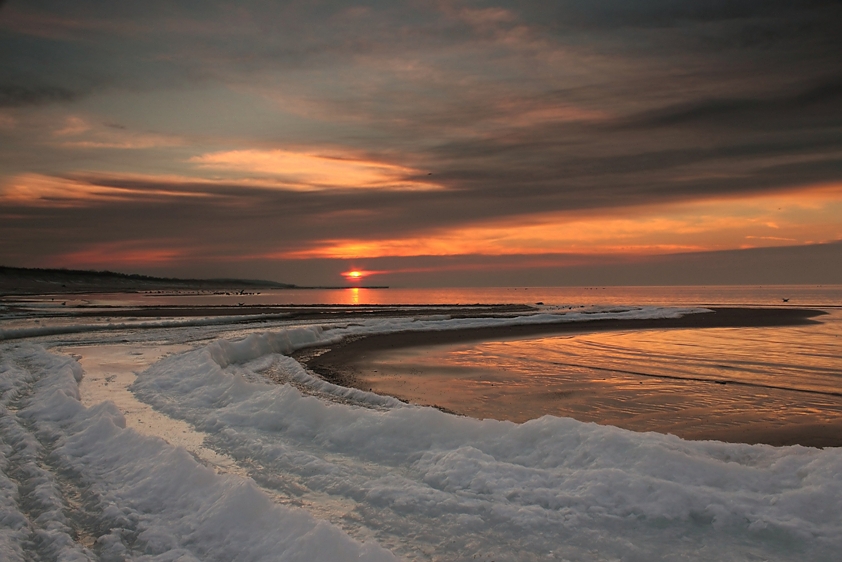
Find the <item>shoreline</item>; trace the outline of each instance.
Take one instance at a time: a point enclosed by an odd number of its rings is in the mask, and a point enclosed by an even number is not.
[[[525,338],[535,336],[606,331],[664,329],[747,328],[810,325],[818,322],[812,319],[828,314],[821,310],[802,308],[763,308],[713,307],[711,313],[695,313],[676,318],[650,319],[600,319],[589,321],[531,324],[433,331],[412,331],[370,335],[337,344],[321,355],[309,359],[306,366],[316,371],[323,367],[340,367],[355,360],[359,356],[382,350],[456,343]]]
[[[437,368],[413,363],[412,376],[403,373],[403,384],[410,380],[416,394],[401,394],[403,388],[394,383],[397,374],[384,372],[384,365],[399,365],[400,361],[390,364],[388,358],[422,357],[426,352],[451,345],[536,339],[555,336],[597,334],[607,332],[637,332],[649,330],[662,331],[679,329],[793,327],[819,324],[816,318],[828,313],[813,309],[767,308],[716,308],[710,313],[689,314],[676,319],[622,320],[600,320],[542,325],[526,325],[420,332],[404,332],[371,335],[344,341],[334,345],[300,350],[292,355],[301,363],[330,382],[344,386],[383,393],[411,403],[435,407],[453,414],[472,416],[468,403],[457,401],[456,407],[437,404],[435,396],[448,396],[446,392],[424,391],[417,388],[441,383],[441,371],[447,371],[447,367]],[[601,419],[573,417],[585,421],[615,425],[635,431],[654,431],[674,434],[689,440],[713,440],[738,443],[763,443],[776,446],[796,444],[815,447],[842,447],[842,396],[829,394],[818,397],[839,404],[840,415],[833,409],[833,419],[792,418],[800,421],[783,425],[755,415],[752,410],[727,412],[728,420],[706,427],[678,422],[671,431],[653,429],[644,424],[652,421],[618,420],[607,415]],[[647,376],[639,379],[666,385],[694,385],[692,392],[723,393],[730,400],[736,396],[756,400],[759,395],[778,402],[808,409],[813,406],[810,396],[797,398],[791,389],[755,388],[712,380],[703,381],[683,380],[668,382],[669,377]],[[576,398],[586,412],[589,401],[607,400],[604,389],[595,384],[586,398]],[[485,417],[524,422],[500,412]],[[634,393],[629,393],[629,400],[635,401]]]

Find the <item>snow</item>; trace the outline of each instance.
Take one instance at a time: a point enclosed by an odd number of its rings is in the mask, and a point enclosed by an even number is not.
[[[249,479],[217,474],[199,463],[183,449],[125,428],[125,418],[110,401],[85,409],[79,400],[77,383],[83,373],[76,362],[33,346],[5,349],[0,370],[3,376],[2,433],[3,464],[0,485],[2,491],[0,549],[3,560],[55,559],[60,560],[123,560],[127,557],[153,561],[188,560],[394,560],[393,556],[373,543],[360,544],[329,523],[315,519],[305,511],[277,505]],[[87,545],[79,541],[79,529],[92,529],[101,533]]]
[[[288,314],[281,313],[279,314],[245,315],[149,321],[115,322],[96,324],[73,323],[0,329],[0,341],[55,335],[110,331],[190,327],[227,325],[239,323],[246,323],[263,322],[288,318]]]
[[[522,424],[466,418],[327,383],[306,371],[287,355],[296,349],[333,342],[350,335],[412,329],[440,329],[519,322],[559,321],[558,314],[542,313],[527,317],[464,319],[379,319],[325,326],[286,327],[233,340],[219,339],[157,361],[138,375],[132,389],[138,399],[206,434],[205,446],[231,458],[252,477],[218,473],[200,463],[184,449],[127,428],[123,413],[110,401],[86,407],[79,401],[80,364],[29,343],[0,346],[0,558],[24,561],[29,551],[41,558],[76,560],[391,560],[547,560],[836,560],[842,545],[842,450],[682,441],[674,436],[635,432],[548,416]],[[701,311],[647,308],[565,314],[565,322],[600,317],[651,317]]]
[[[423,558],[425,553],[438,553],[444,560],[488,556],[498,560],[538,560],[552,553],[567,559],[659,560],[676,558],[742,560],[750,554],[771,560],[787,560],[797,555],[812,560],[831,560],[842,542],[839,531],[842,520],[842,451],[683,441],[672,436],[636,433],[548,416],[523,424],[455,417],[433,409],[380,403],[376,396],[361,392],[355,404],[323,401],[290,385],[272,386],[258,381],[261,369],[288,370],[305,383],[299,368],[282,355],[324,337],[314,328],[251,336],[238,342],[215,342],[199,350],[165,359],[139,376],[134,388],[138,396],[173,417],[184,419],[209,434],[209,443],[244,463],[262,468],[254,473],[258,481],[283,493],[302,496],[321,494],[343,498],[347,511],[332,518],[353,534],[355,526],[366,526],[382,544],[409,558]]]
[[[446,314],[420,318],[397,318],[381,319],[349,330],[356,333],[380,333],[394,331],[440,330],[522,324],[539,324],[577,322],[609,318],[627,319],[674,318],[687,314],[709,312],[703,308],[646,307],[631,308],[603,307],[595,306],[573,311],[568,307],[547,306],[541,308],[542,312],[525,315],[515,315],[492,318],[466,318],[452,319]],[[192,327],[215,326],[282,321],[291,315],[287,313],[201,317],[196,318],[143,321],[97,323],[58,322],[48,325],[8,327],[0,330],[0,341],[67,334]]]

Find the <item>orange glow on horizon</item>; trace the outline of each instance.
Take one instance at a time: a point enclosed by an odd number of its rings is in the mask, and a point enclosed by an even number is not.
[[[85,268],[90,267],[137,266],[160,265],[183,260],[189,254],[185,250],[170,248],[139,247],[136,243],[127,242],[125,243],[116,243],[98,244],[82,250],[61,255],[49,262],[51,267]]]
[[[653,255],[812,244],[842,240],[842,226],[837,218],[842,215],[842,185],[819,186],[786,192],[734,198],[655,205],[645,207],[584,212],[556,212],[522,216],[428,232],[414,237],[365,240],[355,239],[325,239],[310,249],[281,253],[277,257],[288,259],[355,259],[393,257],[477,255],[493,256],[555,254],[604,255]]]

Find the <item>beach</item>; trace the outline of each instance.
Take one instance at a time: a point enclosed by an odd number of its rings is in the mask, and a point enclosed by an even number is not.
[[[641,295],[647,305],[623,305],[630,295],[601,291],[593,297],[610,304],[587,304],[587,292],[528,291],[452,291],[407,302],[406,293],[275,293],[241,305],[242,295],[128,294],[17,297],[4,300],[0,325],[2,400],[0,490],[19,490],[0,496],[0,509],[13,526],[0,534],[2,552],[86,560],[188,555],[196,559],[271,559],[281,551],[298,553],[291,559],[376,560],[590,560],[743,559],[752,554],[771,560],[833,560],[839,548],[841,448],[832,446],[838,390],[838,302],[819,307],[740,305],[746,294],[692,290],[682,302],[671,289]],[[827,292],[771,288],[766,302],[783,292],[812,303]],[[663,425],[673,410],[696,435]],[[540,402],[566,405],[570,412],[540,412]],[[406,375],[422,379],[417,396],[407,392]],[[803,423],[818,411],[827,419]]]

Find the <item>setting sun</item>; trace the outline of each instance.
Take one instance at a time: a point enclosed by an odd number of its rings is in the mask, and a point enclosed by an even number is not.
[[[359,270],[350,270],[352,271],[343,272],[342,275],[344,277],[349,281],[357,281],[363,278],[368,275],[368,272],[363,271]]]

